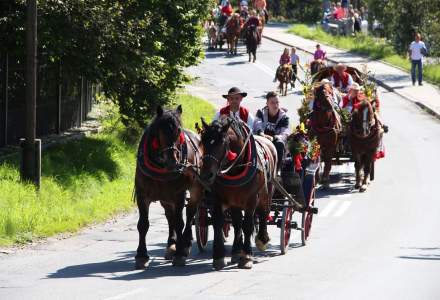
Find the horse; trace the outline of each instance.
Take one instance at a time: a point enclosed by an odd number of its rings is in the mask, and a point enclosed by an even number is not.
[[[312,62],[310,65],[311,75],[313,75],[317,73],[322,69],[325,67],[325,62],[320,59],[313,61]]]
[[[215,25],[213,24],[211,24],[208,28],[208,45],[209,49],[217,49],[217,29]]]
[[[263,30],[265,26],[266,22],[267,24],[266,16],[266,12],[262,10],[258,14],[258,18],[260,21],[260,26],[259,28],[260,34],[262,37]]]
[[[247,52],[249,55],[249,62],[251,62],[251,55],[253,55],[253,62],[257,61],[256,60],[256,53],[258,45],[258,39],[259,39],[257,30],[256,26],[248,26],[246,30],[246,42]]]
[[[324,187],[329,187],[329,176],[332,164],[332,160],[336,153],[337,148],[341,133],[342,126],[339,114],[335,110],[333,106],[333,94],[331,86],[328,84],[324,84],[315,89],[314,94],[314,105],[310,121],[311,132],[312,136],[316,136],[321,149],[321,158],[324,163],[324,168],[322,178],[322,183]]]
[[[195,134],[182,128],[181,116],[183,108],[179,105],[176,110],[165,110],[159,106],[155,117],[144,133],[139,144],[135,177],[134,195],[139,211],[139,219],[137,225],[139,240],[135,261],[135,269],[144,269],[149,260],[146,244],[146,235],[150,226],[149,219],[149,207],[152,202],[159,201],[165,212],[169,228],[167,247],[165,258],[173,261],[173,265],[184,265],[191,249],[192,235],[192,223],[198,204],[202,197],[203,188],[196,180],[194,172],[190,170],[191,166],[198,166],[201,162],[201,155],[198,149],[200,138]],[[185,228],[182,214],[187,190],[190,190],[190,198],[186,210],[186,223]]]
[[[226,37],[228,49],[227,53],[232,55],[232,54],[236,55],[237,53],[237,47],[238,41],[240,34],[241,29],[240,18],[238,14],[234,14],[226,23]]]
[[[355,164],[356,183],[355,188],[361,192],[365,192],[369,182],[369,178],[374,179],[374,163],[376,151],[379,145],[382,134],[380,128],[380,124],[373,110],[371,103],[367,100],[363,100],[352,112],[352,118],[350,124],[350,137],[352,154]],[[361,171],[363,168],[363,179],[361,183]]]
[[[288,85],[291,81],[292,75],[292,68],[289,64],[285,64],[279,68],[276,75],[278,81],[280,82],[279,87],[279,91],[281,95],[285,96],[287,95],[287,91]]]
[[[203,162],[200,171],[200,180],[212,190],[214,238],[213,250],[213,269],[218,270],[225,268],[225,251],[222,230],[224,222],[224,211],[229,208],[235,233],[232,251],[231,262],[238,263],[238,268],[249,269],[253,266],[252,255],[251,237],[254,227],[254,213],[258,214],[259,224],[258,232],[255,238],[257,249],[265,250],[270,239],[267,230],[267,218],[269,214],[274,187],[271,180],[276,176],[277,156],[275,146],[266,138],[253,135],[245,123],[229,118],[219,121],[215,120],[209,125],[202,119],[201,147],[203,155]],[[241,213],[244,209],[244,219]]]

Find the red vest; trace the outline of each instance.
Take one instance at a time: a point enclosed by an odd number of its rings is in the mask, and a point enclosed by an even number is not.
[[[240,118],[243,122],[247,123],[249,112],[246,108],[240,106],[239,109],[239,114]],[[220,115],[225,115],[230,116],[230,107],[229,105],[220,109]]]
[[[334,72],[333,77],[335,84],[336,87],[339,87],[340,85],[341,80],[342,82],[342,88],[347,88],[349,79],[349,74],[347,72],[343,72],[342,80],[340,77],[338,73],[336,72]]]

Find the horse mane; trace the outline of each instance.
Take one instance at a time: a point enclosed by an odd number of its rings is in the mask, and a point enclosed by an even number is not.
[[[179,114],[173,110],[164,110],[162,114],[160,115],[156,115],[149,126],[149,134],[155,136],[156,136],[159,130],[162,130],[168,134],[172,133],[172,127],[178,128],[182,126],[182,122]],[[172,124],[175,126],[170,126],[170,124]]]

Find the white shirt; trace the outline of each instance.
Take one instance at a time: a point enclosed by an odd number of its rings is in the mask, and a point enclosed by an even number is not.
[[[421,49],[426,48],[426,47],[423,41],[418,41],[420,42],[413,41],[410,45],[409,49],[411,50],[411,59],[414,60],[421,60],[423,57],[422,52],[421,54]]]
[[[247,124],[252,131],[254,124],[254,118],[250,112],[248,115]],[[235,112],[230,111],[230,117],[235,119],[237,120],[241,120],[239,113],[239,111]],[[220,111],[216,112],[215,117],[214,115],[214,120],[219,120],[220,118]]]

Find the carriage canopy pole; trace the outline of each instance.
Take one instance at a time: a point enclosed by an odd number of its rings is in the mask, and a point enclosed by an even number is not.
[[[36,0],[27,0],[26,43],[26,102],[25,131],[25,139],[21,140],[22,153],[21,160],[21,180],[33,182],[38,188],[40,183],[41,163],[40,159],[41,143],[36,141],[36,95],[37,73],[37,5]]]

